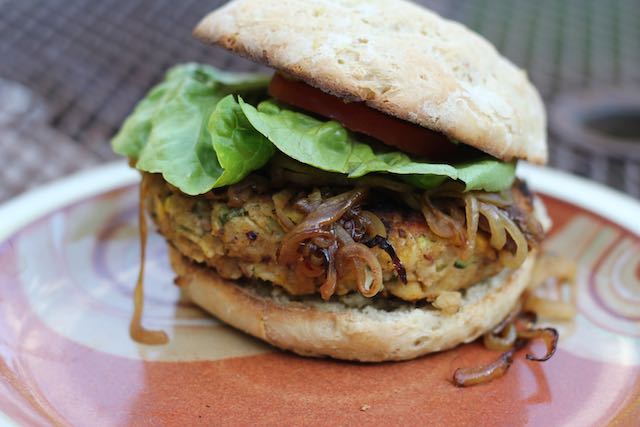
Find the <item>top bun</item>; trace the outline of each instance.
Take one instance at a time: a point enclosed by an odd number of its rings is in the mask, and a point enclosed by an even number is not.
[[[428,10],[407,1],[398,0],[235,0],[206,16],[194,30],[194,36],[203,41],[213,43],[267,65],[329,93],[351,101],[362,101],[380,111],[443,133],[456,140],[477,148],[503,160],[522,159],[545,164],[547,157],[545,112],[540,97],[524,72],[502,57],[488,41],[460,24],[443,18]]]

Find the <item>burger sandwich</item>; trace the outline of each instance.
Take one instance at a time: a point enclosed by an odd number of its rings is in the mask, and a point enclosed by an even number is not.
[[[403,0],[234,0],[205,17],[194,30],[194,37],[273,68],[273,75],[233,73],[198,64],[177,65],[137,106],[112,141],[113,148],[141,172],[141,216],[146,211],[168,243],[176,281],[190,300],[230,325],[281,348],[303,355],[372,362],[409,359],[469,342],[495,329],[518,305],[532,273],[546,222],[541,204],[515,175],[516,161],[547,162],[544,104],[523,71],[504,58],[482,37],[419,6]],[[141,328],[142,286],[139,282],[131,333],[146,343],[163,342],[164,334]]]

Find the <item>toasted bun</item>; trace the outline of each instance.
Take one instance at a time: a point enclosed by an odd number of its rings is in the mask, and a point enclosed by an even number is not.
[[[340,302],[325,302],[313,297],[294,302],[283,293],[273,289],[266,291],[254,286],[245,286],[221,278],[211,269],[195,264],[170,247],[171,263],[188,298],[226,323],[273,345],[306,356],[327,356],[339,359],[373,362],[411,359],[429,353],[444,350],[473,340],[492,328],[504,318],[514,306],[527,284],[536,255],[532,252],[522,266],[514,272],[506,271],[490,280],[474,286],[467,291],[461,308],[456,314],[448,315],[433,309],[401,306],[389,311],[369,305],[359,308]]]
[[[518,158],[545,164],[547,157],[545,112],[539,94],[528,80],[526,74],[500,55],[488,41],[458,23],[446,20],[434,13],[412,3],[401,0],[276,0],[235,0],[205,17],[194,30],[194,36],[203,41],[216,44],[302,80],[322,90],[352,101],[363,101],[375,109],[434,130],[505,160]]]

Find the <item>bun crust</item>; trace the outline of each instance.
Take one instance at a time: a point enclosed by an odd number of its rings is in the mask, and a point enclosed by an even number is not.
[[[526,74],[500,55],[488,41],[460,24],[443,18],[428,10],[407,1],[399,0],[235,0],[205,17],[194,30],[194,36],[203,41],[219,45],[234,52],[270,66],[320,89],[350,101],[363,101],[377,110],[443,133],[454,139],[475,147],[503,160],[522,159],[545,164],[547,156],[545,111],[539,94],[528,80]]]
[[[358,308],[338,302],[324,302],[313,297],[294,302],[282,293],[273,292],[265,294],[255,287],[240,285],[232,281],[220,278],[213,270],[194,263],[170,247],[171,263],[179,278],[179,282],[188,298],[224,322],[273,345],[302,355],[371,362],[407,360],[429,353],[444,350],[475,339],[498,324],[510,311],[527,285],[536,256],[533,251],[518,270],[504,272],[488,281],[474,286],[467,291],[460,309],[456,314],[448,315],[437,310],[405,306],[388,311],[370,305]]]

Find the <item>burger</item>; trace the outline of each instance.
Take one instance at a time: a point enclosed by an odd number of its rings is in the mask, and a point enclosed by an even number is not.
[[[484,38],[413,3],[400,0],[278,0],[234,0],[205,17],[194,30],[195,37],[272,68],[273,75],[233,73],[194,63],[177,65],[141,100],[112,141],[113,148],[141,172],[141,216],[146,211],[168,243],[175,280],[189,299],[226,323],[275,346],[303,355],[372,362],[411,359],[469,342],[492,331],[516,310],[529,280],[545,231],[544,207],[515,175],[516,161],[547,162],[545,115],[540,96],[522,71],[500,55]],[[143,286],[139,280],[132,334],[147,343],[163,341],[162,332],[144,330],[140,325]]]

